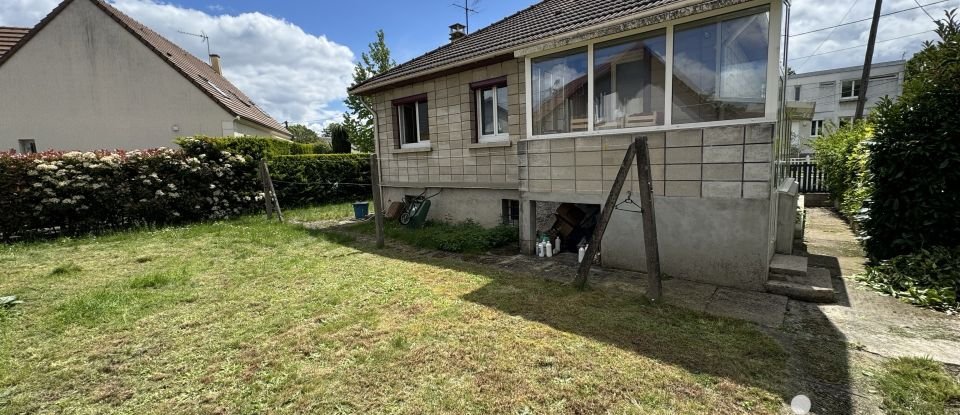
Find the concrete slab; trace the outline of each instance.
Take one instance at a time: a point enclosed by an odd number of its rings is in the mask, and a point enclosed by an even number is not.
[[[807,257],[779,254],[775,254],[771,261],[769,270],[771,274],[796,275],[802,276],[807,274],[808,262]]]
[[[830,271],[824,268],[810,267],[806,276],[802,276],[778,274],[770,274],[770,280],[765,284],[767,292],[775,294],[784,295],[791,299],[819,303],[831,303],[835,301],[835,295],[833,285],[831,279]]]
[[[662,288],[663,298],[665,303],[700,312],[704,312],[709,301],[713,295],[717,290],[718,286],[680,279],[675,278],[662,281]]]
[[[750,321],[768,327],[779,328],[783,323],[788,301],[787,297],[780,295],[759,292],[738,290],[729,288],[718,288],[708,303],[705,311],[710,314]]]

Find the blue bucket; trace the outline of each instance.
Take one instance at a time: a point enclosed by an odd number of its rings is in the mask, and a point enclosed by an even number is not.
[[[365,218],[368,214],[369,210],[369,202],[357,202],[353,203],[354,210],[356,219],[361,219]]]

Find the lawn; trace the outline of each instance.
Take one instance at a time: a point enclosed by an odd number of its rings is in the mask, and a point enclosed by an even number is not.
[[[265,412],[522,413],[777,413],[781,408],[786,355],[775,341],[750,324],[699,314],[667,306],[646,304],[639,296],[601,291],[580,292],[539,278],[458,261],[418,257],[389,249],[379,250],[352,238],[251,217],[217,223],[0,247],[0,295],[17,295],[25,302],[0,312],[0,413],[261,413]],[[288,217],[312,215],[317,212],[289,212]]]

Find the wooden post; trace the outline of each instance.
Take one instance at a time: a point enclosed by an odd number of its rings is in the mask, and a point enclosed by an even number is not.
[[[653,301],[659,301],[662,293],[659,255],[655,213],[653,202],[648,143],[646,136],[635,138],[633,145],[636,147],[639,189],[641,204],[645,251],[647,263],[647,275],[648,281],[647,298]]]
[[[273,215],[273,205],[270,194],[270,191],[267,180],[268,176],[266,168],[266,164],[265,160],[260,160],[259,167],[258,165],[259,174],[263,187],[264,200],[267,219],[272,219]]]
[[[376,248],[383,248],[385,244],[384,239],[384,214],[383,210],[379,176],[379,167],[377,155],[374,153],[370,155],[371,175],[371,182],[375,215],[376,235],[377,239],[376,244]]]
[[[579,265],[576,277],[572,283],[580,290],[585,289],[590,269],[598,251],[602,237],[604,233],[622,189],[624,183],[630,170],[630,166],[636,154],[637,148],[635,143],[628,146],[625,156],[601,213],[601,216],[595,228],[585,255],[582,261]]]

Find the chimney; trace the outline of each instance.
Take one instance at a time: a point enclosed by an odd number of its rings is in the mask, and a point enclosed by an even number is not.
[[[466,36],[465,30],[465,26],[459,23],[454,24],[449,26],[450,30],[450,41],[453,42],[457,40]]]
[[[217,54],[211,54],[209,55],[210,59],[210,64],[214,71],[218,74],[222,75],[221,64],[221,60],[219,55]]]

